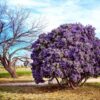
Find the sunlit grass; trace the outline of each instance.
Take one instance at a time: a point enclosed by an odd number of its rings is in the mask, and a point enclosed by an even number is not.
[[[9,77],[10,78],[0,78],[0,83],[9,83],[22,82],[33,82],[34,79],[33,79],[32,75],[22,75],[24,76],[19,76],[19,77],[14,79]]]
[[[93,82],[91,83],[86,83],[87,87],[88,86],[94,87],[97,88],[95,87],[100,88],[100,82]]]
[[[83,87],[78,88],[74,90],[68,89],[69,88],[64,88],[62,89],[57,86],[59,85],[53,85],[49,86],[51,85],[43,86],[11,86],[13,87],[9,86],[0,87],[0,100],[100,100],[100,83],[89,83],[87,84]]]
[[[19,67],[21,68],[16,68],[16,72],[18,76],[22,76],[27,75],[25,76],[31,75],[31,70],[29,66],[29,68],[27,67],[28,68],[22,67],[24,68]],[[10,77],[10,75],[4,68],[0,68],[0,78],[5,78],[8,77],[6,78]]]

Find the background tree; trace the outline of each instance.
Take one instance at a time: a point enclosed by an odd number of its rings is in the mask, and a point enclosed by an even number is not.
[[[68,86],[73,88],[80,85],[84,84],[87,79],[91,77],[98,77],[100,74],[100,39],[96,38],[95,35],[95,28],[90,25],[86,26],[84,26],[81,24],[64,24],[66,25],[61,25],[61,26],[54,30],[53,30],[47,34],[41,34],[38,39],[34,42],[32,47],[33,49],[31,57],[33,61],[32,66],[32,71],[34,79],[37,84],[45,81],[44,78],[49,78],[49,80],[53,80],[55,78],[57,81],[59,85],[61,85],[60,81],[58,78],[62,79],[64,83]]]
[[[33,21],[32,18],[29,24],[30,17],[30,13],[26,10],[22,9],[11,9],[5,5],[0,5],[0,61],[3,66],[5,69],[6,70],[10,73],[11,77],[15,78],[17,77],[16,72],[13,67],[14,63],[19,59],[21,59],[21,56],[23,59],[23,54],[27,52],[24,52],[30,50],[31,44],[34,39],[35,38],[31,38],[33,37],[40,32],[43,27],[41,26],[39,21]],[[20,54],[20,58],[19,57]]]

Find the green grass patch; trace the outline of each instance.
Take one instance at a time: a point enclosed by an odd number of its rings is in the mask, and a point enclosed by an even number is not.
[[[100,83],[98,82],[95,82],[91,83],[85,83],[86,86],[95,87],[96,88],[100,88]]]
[[[18,68],[17,67],[16,72],[18,76],[22,76],[27,75],[25,76],[30,75],[32,74],[30,69],[28,68]],[[3,78],[10,77],[10,75],[6,70],[2,69],[0,71],[0,78]]]
[[[18,76],[31,75],[31,71],[18,71],[16,72]],[[1,73],[0,71],[0,78],[9,77],[10,77],[10,74],[7,72],[3,72]]]

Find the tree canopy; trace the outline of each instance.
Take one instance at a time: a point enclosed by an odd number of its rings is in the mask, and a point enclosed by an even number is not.
[[[85,26],[79,23],[74,23],[76,24],[65,24],[53,30],[47,34],[41,34],[37,40],[33,43],[32,47],[33,51],[32,52],[31,57],[33,61],[32,66],[32,73],[36,83],[38,83],[36,84],[46,81],[42,78],[47,78],[50,80],[54,79],[55,77],[59,84],[60,84],[58,77],[59,78],[66,81],[64,82],[70,87],[74,87],[82,84],[90,77],[98,77],[100,74],[100,38],[99,40],[96,36],[95,38],[95,28],[90,25],[87,25]]]

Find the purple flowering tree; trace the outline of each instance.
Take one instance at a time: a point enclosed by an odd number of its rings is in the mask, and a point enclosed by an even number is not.
[[[90,25],[84,26],[82,24],[78,23],[79,24],[66,24],[62,25],[56,29],[52,30],[50,33],[46,34],[41,34],[37,40],[33,43],[32,47],[33,51],[32,49],[31,59],[33,60],[32,67],[32,73],[36,83],[39,84],[37,83],[45,82],[45,79],[43,78],[48,78],[49,81],[51,81],[55,78],[60,86],[63,81],[68,87],[72,87],[73,88],[80,85],[84,84],[87,79],[91,77],[98,77],[100,74],[100,39],[96,38],[95,35],[95,28]]]

